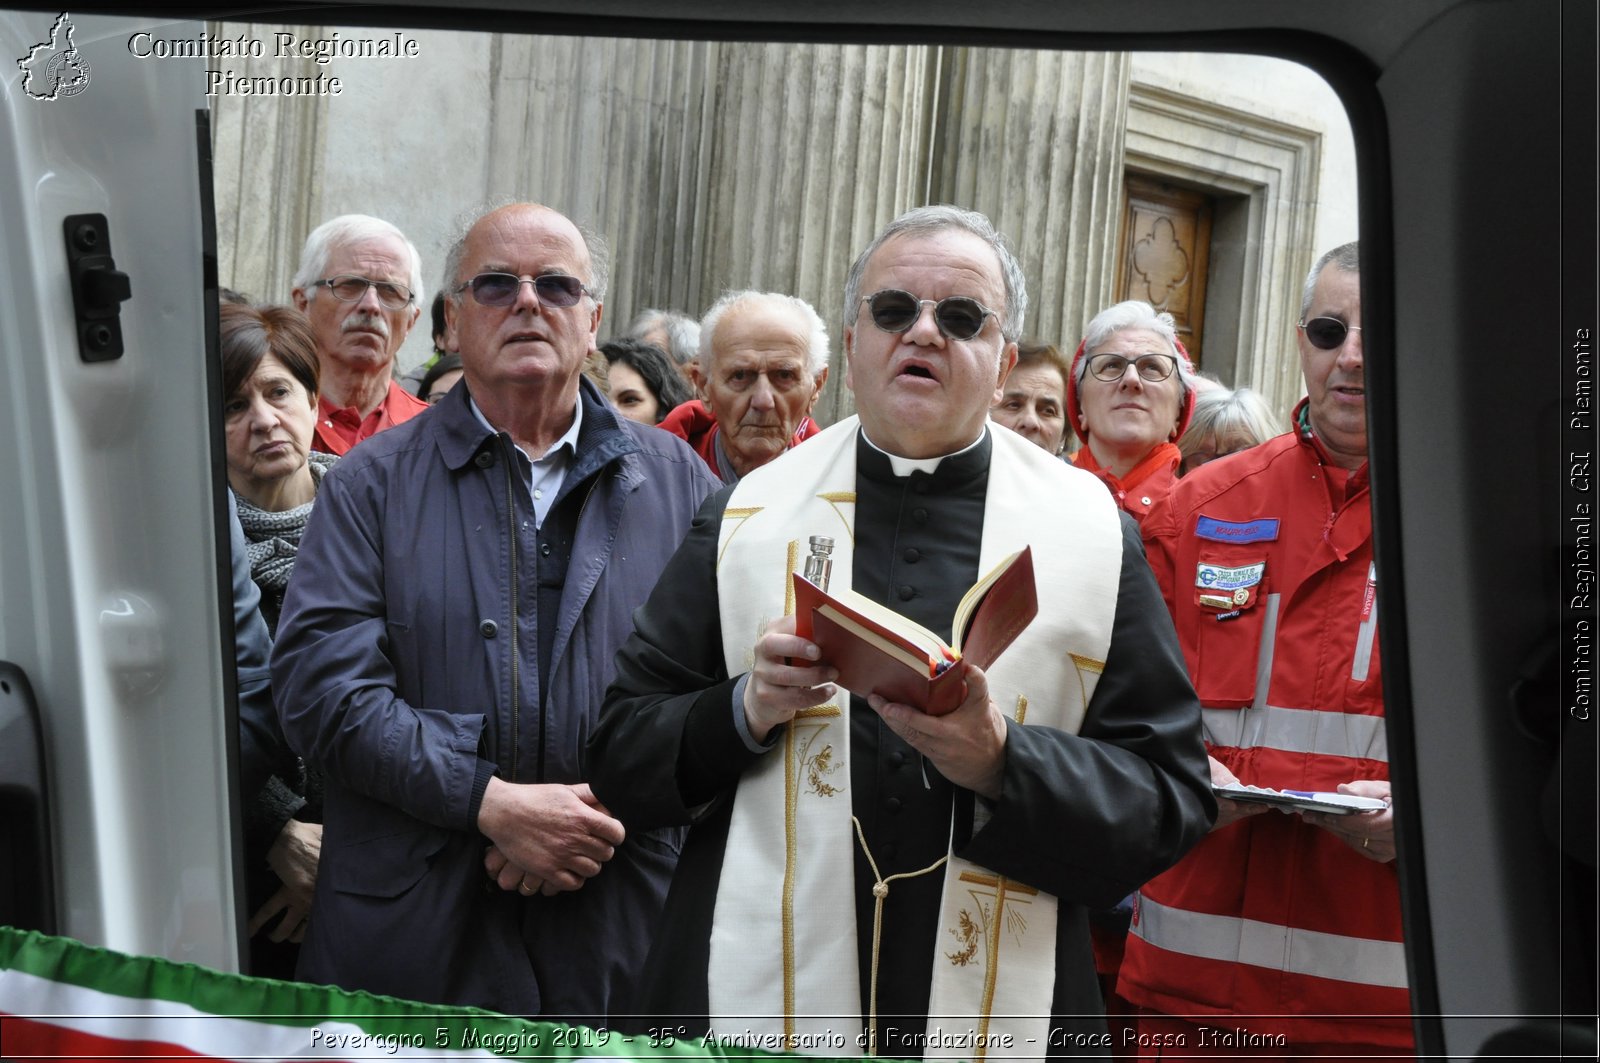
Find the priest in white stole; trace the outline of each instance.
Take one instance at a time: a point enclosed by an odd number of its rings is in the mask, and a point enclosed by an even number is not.
[[[982,1059],[1109,1054],[1084,909],[1112,904],[1183,856],[1215,818],[1195,696],[1136,530],[1097,482],[986,420],[1014,356],[1027,302],[1020,267],[986,217],[951,207],[926,207],[897,218],[858,258],[846,283],[844,344],[858,412],[709,499],[636,620],[588,752],[594,794],[631,829],[692,823],[643,985],[636,1023],[739,1044],[820,1054]],[[801,570],[810,535],[834,538],[833,587],[848,586],[947,636],[959,596],[1002,557],[1026,544],[1033,547],[1040,614],[987,673],[963,663],[967,697],[956,711],[937,719],[862,691],[840,691],[815,646],[795,636],[788,573]]]

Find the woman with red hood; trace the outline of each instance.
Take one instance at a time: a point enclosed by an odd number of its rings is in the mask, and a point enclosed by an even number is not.
[[[1071,425],[1083,442],[1072,463],[1101,477],[1124,510],[1141,522],[1153,504],[1174,486],[1182,456],[1176,443],[1192,417],[1197,383],[1186,351],[1177,337],[1173,317],[1142,301],[1123,301],[1101,312],[1090,321],[1085,338],[1076,351],[1067,385],[1066,406]],[[1117,1060],[1131,1059],[1132,1006],[1114,992],[1131,913],[1131,896],[1113,909],[1090,912],[1091,937]]]
[[[1075,355],[1065,397],[1069,419],[1083,443],[1073,463],[1101,477],[1123,509],[1141,521],[1154,502],[1172,488],[1181,456],[1177,443],[1194,411],[1195,377],[1186,351],[1177,338],[1173,317],[1141,301],[1123,301],[1093,317]]]

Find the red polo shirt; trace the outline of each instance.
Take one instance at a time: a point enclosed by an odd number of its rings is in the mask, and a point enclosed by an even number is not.
[[[391,379],[386,396],[379,406],[363,418],[356,407],[335,407],[323,396],[319,396],[317,421],[312,443],[312,449],[342,456],[362,440],[406,421],[429,408],[427,404],[412,396]]]

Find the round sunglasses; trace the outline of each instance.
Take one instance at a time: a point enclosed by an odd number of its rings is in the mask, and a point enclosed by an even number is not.
[[[1317,317],[1301,323],[1298,327],[1305,332],[1307,338],[1315,348],[1326,350],[1338,349],[1345,341],[1349,331],[1358,332],[1362,331],[1361,327],[1349,325],[1339,319],[1328,317]]]
[[[934,318],[941,334],[950,339],[971,340],[983,327],[985,319],[997,313],[970,297],[954,296],[937,301],[921,299],[904,290],[886,289],[862,298],[868,305],[873,322],[880,330],[891,333],[903,333],[912,327],[920,315],[923,306],[934,306]]]
[[[588,290],[578,278],[561,274],[546,274],[529,278],[502,272],[484,272],[473,277],[454,290],[458,294],[469,289],[476,303],[488,307],[506,307],[515,303],[522,284],[531,284],[539,302],[547,307],[562,308],[574,306]]]

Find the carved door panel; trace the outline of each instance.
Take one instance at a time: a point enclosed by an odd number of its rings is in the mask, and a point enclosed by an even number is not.
[[[1213,211],[1212,200],[1202,192],[1170,184],[1156,177],[1129,172],[1124,179],[1125,204],[1119,246],[1117,299],[1141,299],[1173,315],[1179,336],[1198,369],[1202,365],[1206,284]]]

